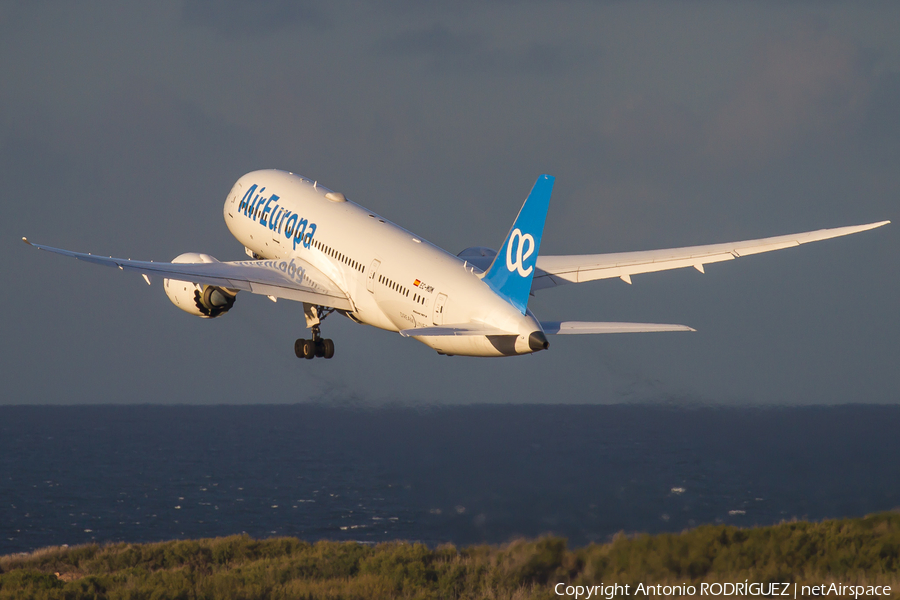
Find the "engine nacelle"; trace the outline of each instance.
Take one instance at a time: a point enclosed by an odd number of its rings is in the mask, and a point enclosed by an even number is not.
[[[234,304],[237,291],[210,285],[200,284],[172,279],[164,279],[164,290],[169,299],[180,309],[190,314],[204,318],[214,318],[220,316],[230,310]],[[208,255],[197,253],[184,253],[174,259],[172,263],[209,263],[220,262]]]

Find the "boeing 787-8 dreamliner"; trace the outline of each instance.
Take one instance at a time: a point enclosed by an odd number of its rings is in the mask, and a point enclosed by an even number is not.
[[[224,222],[252,260],[223,263],[204,253],[185,253],[168,263],[138,261],[67,251],[24,241],[37,248],[102,265],[141,273],[149,284],[152,277],[162,277],[166,294],[178,308],[202,318],[217,318],[231,309],[240,291],[301,302],[311,338],[296,340],[295,353],[300,358],[333,357],[334,342],[321,336],[321,321],[335,311],[358,323],[370,325],[418,340],[441,354],[487,357],[529,354],[549,348],[547,335],[677,331],[694,331],[685,325],[562,321],[540,321],[528,308],[529,295],[548,287],[617,277],[630,284],[633,275],[692,266],[703,273],[705,265],[885,226],[889,221],[738,242],[659,250],[593,255],[541,256],[539,251],[554,178],[543,174],[537,180],[498,252],[484,247],[467,248],[455,256],[310,179],[284,171],[264,170],[247,173],[236,182],[224,203]]]

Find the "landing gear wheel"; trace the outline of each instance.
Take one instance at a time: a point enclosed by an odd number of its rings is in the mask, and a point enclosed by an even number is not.
[[[298,339],[295,343],[295,353],[298,358],[302,358],[311,359],[315,357],[316,353],[316,345],[313,340],[303,339]]]
[[[315,349],[315,356],[322,358],[329,359],[334,356],[334,344],[333,340],[320,338],[315,340],[314,339]]]
[[[319,322],[335,310],[332,308],[303,306],[312,335],[312,339],[296,339],[294,347],[295,351],[295,355],[299,358],[311,359],[315,357],[321,357],[327,359],[334,357],[334,342],[330,339],[325,339],[321,337]],[[317,319],[314,323],[313,318]]]

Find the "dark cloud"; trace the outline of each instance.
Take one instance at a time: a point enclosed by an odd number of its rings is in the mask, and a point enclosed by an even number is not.
[[[451,33],[447,27],[441,24],[436,23],[428,28],[404,31],[379,43],[378,47],[384,54],[400,56],[426,56],[433,59],[443,58],[453,56],[472,56],[484,51],[484,41],[481,36],[470,33]]]
[[[840,137],[858,123],[865,109],[871,89],[871,76],[856,47],[841,38],[807,30],[800,30],[793,37],[771,41],[754,54],[752,66],[737,84],[727,101],[706,125],[705,138],[706,156],[711,159],[727,159],[745,162],[768,161],[779,158],[805,142],[820,142],[825,138]]]
[[[192,26],[206,27],[228,36],[243,36],[258,35],[293,27],[322,27],[329,24],[328,16],[323,10],[324,3],[295,0],[184,0],[182,15],[186,23]]]
[[[0,31],[11,31],[22,24],[29,11],[30,5],[37,3],[24,0],[0,2]],[[52,10],[52,7],[48,6],[46,10]]]
[[[436,23],[426,28],[409,29],[377,42],[375,48],[381,54],[388,57],[402,57],[422,60],[429,70],[440,72],[495,73],[499,72],[535,75],[559,75],[587,62],[592,58],[592,53],[576,44],[565,44],[542,42],[532,42],[513,48],[496,47],[488,37],[470,32],[453,32],[444,24]]]
[[[864,120],[859,129],[858,135],[860,146],[866,149],[867,160],[873,161],[887,167],[886,161],[895,164],[896,157],[900,155],[900,73],[888,72],[879,75],[873,82],[870,98]]]
[[[873,109],[873,91],[880,83],[870,64],[862,59],[859,49],[840,38],[802,29],[790,36],[769,40],[752,52],[749,61],[717,103],[698,111],[664,98],[637,96],[605,109],[594,132],[594,144],[605,162],[619,163],[626,172],[669,176],[673,174],[708,177],[726,168],[729,172],[748,173],[782,163],[797,155],[833,149],[851,139]],[[882,95],[878,100],[880,113],[892,104]]]
[[[440,357],[420,344],[334,316],[326,322],[328,336],[339,342],[335,360],[296,363],[291,344],[306,333],[297,304],[242,294],[233,312],[212,322],[192,318],[171,305],[156,282],[34,251],[19,236],[74,249],[162,260],[186,251],[205,251],[225,261],[245,256],[222,222],[222,201],[235,178],[256,168],[286,168],[314,178],[453,252],[471,245],[498,245],[539,172],[557,175],[542,253],[609,252],[708,243],[896,217],[900,179],[900,44],[887,25],[898,13],[888,3],[864,10],[791,4],[621,3],[467,3],[461,12],[454,5],[260,4],[190,3],[106,6],[19,4],[0,44],[0,172],[8,200],[0,227],[4,253],[0,361],[7,402],[341,402],[601,402],[701,398],[714,402],[883,402],[897,399],[900,324],[895,305],[900,293],[898,225],[834,241],[693,270],[634,277],[633,287],[616,280],[542,291],[528,303],[541,319],[682,322],[699,329],[692,335],[565,336],[537,356],[495,361]],[[816,29],[793,18],[815,12]]]

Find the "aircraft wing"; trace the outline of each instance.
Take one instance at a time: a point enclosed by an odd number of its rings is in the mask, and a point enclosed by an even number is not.
[[[23,238],[24,242],[36,248],[96,264],[137,272],[149,277],[154,276],[216,286],[345,310],[355,310],[348,296],[329,278],[318,269],[302,259],[294,258],[287,260],[254,260],[231,262],[171,263],[139,261],[81,253],[35,244]]]
[[[605,254],[581,255],[538,256],[536,270],[532,284],[532,291],[570,283],[578,283],[601,279],[618,277],[631,284],[631,275],[688,267],[693,267],[702,272],[705,264],[720,262],[754,254],[787,248],[806,243],[847,235],[872,229],[888,224],[889,220],[864,225],[827,229],[754,240],[670,249]]]
[[[600,334],[623,333],[652,332],[685,331],[693,332],[697,330],[687,326],[675,324],[638,323],[616,322],[590,322],[568,321],[541,321],[541,327],[546,334],[568,335],[577,334]]]

